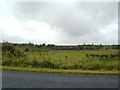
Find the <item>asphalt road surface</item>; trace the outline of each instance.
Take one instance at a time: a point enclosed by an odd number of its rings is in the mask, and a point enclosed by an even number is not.
[[[2,73],[2,87],[5,88],[118,88],[118,75],[96,75],[80,74],[68,74],[48,73],[32,72],[13,71],[9,71],[3,70]]]

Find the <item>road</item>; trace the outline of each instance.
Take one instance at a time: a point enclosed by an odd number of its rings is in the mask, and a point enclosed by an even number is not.
[[[2,73],[2,87],[5,88],[118,88],[118,75],[96,75],[80,74],[68,74],[52,73],[47,73],[33,72],[29,72],[15,71],[11,71],[3,70]]]

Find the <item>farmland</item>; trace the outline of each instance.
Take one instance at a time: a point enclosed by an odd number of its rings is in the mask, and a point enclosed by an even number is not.
[[[98,71],[118,71],[119,67],[118,66],[119,57],[118,53],[118,49],[108,49],[90,50],[53,50],[47,47],[47,50],[46,47],[42,48],[42,51],[39,51],[34,49],[34,51],[25,51],[26,49],[24,48],[25,50],[22,50],[23,47],[13,46],[12,44],[8,43],[7,44],[3,45],[2,62],[2,66],[8,66],[23,67],[28,68],[26,67],[41,68],[58,69],[77,70],[81,70]],[[29,49],[31,48],[26,47]],[[34,48],[33,46],[32,48]]]

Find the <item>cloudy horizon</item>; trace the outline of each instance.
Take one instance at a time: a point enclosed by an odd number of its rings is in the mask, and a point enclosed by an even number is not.
[[[64,44],[81,44],[85,43],[102,44],[118,44],[118,3],[116,2],[79,2],[75,3],[67,2],[59,2],[61,3],[55,2],[2,2],[0,5],[0,30],[2,34],[2,40],[6,40],[10,42],[14,42],[18,43],[25,42],[23,43],[31,42],[37,44],[45,43],[48,44],[59,44],[57,45]]]

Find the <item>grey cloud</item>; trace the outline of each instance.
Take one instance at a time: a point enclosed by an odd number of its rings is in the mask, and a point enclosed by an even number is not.
[[[120,25],[120,1],[118,4],[118,42],[120,45],[120,27],[119,29]]]
[[[107,4],[106,2],[100,3],[96,2],[78,3],[49,3],[39,2],[32,3],[34,2],[25,3],[27,2],[24,2],[20,3],[14,3],[14,5],[12,5],[9,3],[13,9],[13,14],[16,18],[20,19],[23,23],[28,20],[31,19],[38,21],[42,21],[47,23],[53,26],[57,27],[62,28],[63,31],[60,32],[64,34],[60,34],[62,38],[61,42],[67,43],[89,42],[97,42],[106,43],[105,36],[103,40],[102,38],[103,38],[101,34],[99,34],[99,30],[110,25],[112,23],[117,23],[118,16],[117,13],[117,3],[111,2],[113,3],[108,2]],[[116,39],[113,39],[113,41],[116,41]],[[112,41],[107,40],[108,41],[112,43]]]

